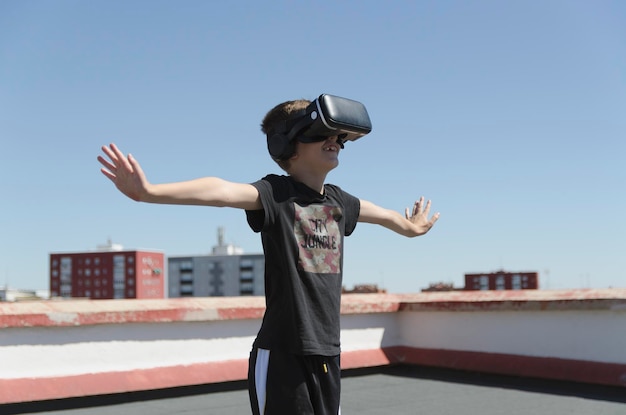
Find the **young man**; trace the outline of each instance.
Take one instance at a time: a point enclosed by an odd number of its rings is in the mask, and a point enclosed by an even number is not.
[[[304,118],[310,115],[308,109],[319,101],[297,100],[276,105],[264,118],[261,129],[267,136],[269,153],[288,175],[269,175],[252,184],[235,183],[212,177],[167,184],[153,184],[149,182],[136,159],[131,155],[125,156],[114,144],[101,148],[107,157],[99,156],[103,174],[110,179],[123,194],[136,201],[154,203],[217,206],[244,209],[251,229],[261,234],[266,263],[265,268],[266,311],[250,356],[249,369],[249,389],[252,411],[254,415],[289,414],[340,414],[340,306],[342,282],[344,237],[350,235],[358,222],[378,224],[407,237],[419,236],[429,231],[439,217],[438,212],[429,218],[430,204],[422,196],[404,216],[364,200],[360,200],[336,186],[325,183],[327,174],[338,165],[338,156],[349,133],[323,127],[314,134],[312,124]]]

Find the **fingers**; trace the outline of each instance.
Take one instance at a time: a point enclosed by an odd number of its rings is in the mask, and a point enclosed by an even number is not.
[[[97,159],[104,167],[110,171],[116,170],[115,169],[116,167],[106,159],[104,157],[100,156],[98,156]]]
[[[108,178],[115,183],[116,175],[112,173],[108,170],[104,168],[101,168],[100,171]]]
[[[439,218],[440,214],[439,212],[435,213],[429,220],[428,217],[430,213],[431,205],[431,200],[425,201],[423,196],[413,204],[412,215],[409,208],[405,208],[405,215],[407,219],[412,220],[417,220],[419,216],[424,219],[427,223],[428,228],[432,227]]]
[[[420,204],[422,199],[420,197],[420,200],[416,201],[413,206],[412,216],[416,216],[420,211]]]
[[[112,143],[110,148],[107,146],[102,146],[101,149],[108,159],[100,155],[97,158],[97,159],[103,167],[101,171],[106,177],[115,182],[116,177],[117,165],[119,161],[118,157],[113,150],[114,145]]]
[[[131,171],[135,173],[142,181],[145,176],[141,167],[138,161],[130,154],[129,154],[127,159],[131,168]]]
[[[134,171],[133,167],[138,164],[136,162],[132,163],[130,162],[131,156],[127,157],[120,150],[115,144],[112,143],[108,146],[102,146],[102,150],[108,159],[102,156],[98,156],[98,161],[108,170],[113,173],[117,173],[117,170],[121,168],[125,171],[132,173]]]
[[[438,212],[434,214],[429,222],[430,227],[432,227],[439,218],[440,217],[440,213]]]
[[[113,158],[118,160],[126,158],[124,156],[124,155],[118,147],[113,143],[112,142],[108,148],[104,147],[106,148],[105,152],[107,152],[107,154],[112,154],[116,157]]]
[[[430,213],[431,204],[431,200],[427,200],[425,207],[423,209],[422,214],[427,220]],[[433,215],[428,222],[429,226],[429,228],[432,227],[439,218],[440,217],[440,213],[438,212],[434,214]]]
[[[431,204],[431,200],[428,200],[423,210],[423,213],[427,218],[430,211]],[[423,198],[422,196],[422,200],[423,202]]]
[[[415,216],[419,215],[423,213],[428,214],[428,213],[430,209],[431,202],[429,199],[424,205],[424,198],[423,196],[413,204],[412,214],[409,215],[409,208],[406,208],[405,213],[407,219],[413,216]]]
[[[119,158],[114,149],[119,153],[119,149],[116,148],[114,144],[111,144],[109,148],[109,146],[102,146],[101,148],[103,152],[113,163],[117,163],[119,160]],[[100,156],[99,159],[101,158]]]

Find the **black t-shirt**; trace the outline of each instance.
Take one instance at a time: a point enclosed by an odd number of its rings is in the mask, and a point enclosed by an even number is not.
[[[254,346],[270,350],[280,350],[296,354],[333,356],[340,353],[340,304],[341,298],[344,236],[349,236],[356,226],[361,205],[357,198],[330,184],[324,185],[324,196],[288,176],[269,175],[252,184],[259,192],[263,210],[246,211],[249,226],[256,232],[261,232],[263,247],[265,255],[265,281],[266,311]]]

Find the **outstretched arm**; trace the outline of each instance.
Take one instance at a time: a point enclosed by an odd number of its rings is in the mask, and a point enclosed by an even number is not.
[[[429,220],[428,216],[430,211],[431,201],[424,202],[424,197],[421,197],[413,206],[412,213],[407,207],[404,218],[399,212],[383,208],[365,200],[360,200],[360,212],[358,221],[363,222],[381,225],[404,236],[411,237],[419,236],[428,232],[439,218],[439,213],[435,213]]]
[[[103,166],[100,171],[112,181],[121,192],[133,200],[151,203],[197,205],[239,208],[243,209],[254,210],[262,208],[258,192],[252,185],[248,184],[229,182],[219,178],[209,177],[180,182],[161,184],[151,184],[147,179],[138,161],[131,155],[125,156],[114,143],[109,146],[103,146],[102,150],[106,156],[98,155],[98,160]]]

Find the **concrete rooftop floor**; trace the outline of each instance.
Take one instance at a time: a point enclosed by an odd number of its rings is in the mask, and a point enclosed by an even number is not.
[[[500,376],[416,366],[393,366],[349,371],[344,372],[342,399],[342,415],[401,414],[457,415],[462,414],[497,415],[559,414],[576,415],[626,415],[626,389],[622,388]],[[245,381],[230,383],[96,397],[0,406],[0,415],[37,413],[52,415],[157,415],[183,414],[188,415],[241,415],[250,413]]]

